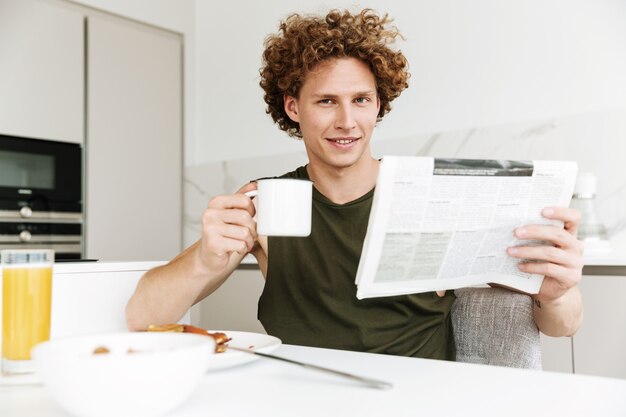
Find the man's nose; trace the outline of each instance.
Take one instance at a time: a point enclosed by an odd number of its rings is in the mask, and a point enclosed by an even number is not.
[[[335,128],[340,129],[347,130],[351,129],[355,127],[355,119],[353,109],[349,106],[340,106],[337,111],[337,114],[335,124]]]

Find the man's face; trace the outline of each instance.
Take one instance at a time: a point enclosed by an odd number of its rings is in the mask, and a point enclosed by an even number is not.
[[[376,122],[380,104],[377,96],[375,78],[366,64],[354,58],[341,58],[325,61],[319,64],[307,75],[297,98],[285,96],[285,109],[290,118],[299,123],[310,163],[317,166],[338,169],[350,167],[364,161],[371,159],[370,144],[371,135]]]

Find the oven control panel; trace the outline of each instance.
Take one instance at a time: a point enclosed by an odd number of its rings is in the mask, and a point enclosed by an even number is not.
[[[81,213],[37,212],[25,206],[18,211],[0,211],[0,249],[21,249],[43,248],[55,250],[55,259],[81,259],[83,250],[83,226]]]

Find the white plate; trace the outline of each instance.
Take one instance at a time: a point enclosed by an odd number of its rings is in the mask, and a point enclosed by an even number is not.
[[[281,340],[275,337],[264,334],[237,331],[219,330],[209,330],[209,332],[221,332],[226,334],[231,340],[228,345],[239,348],[250,349],[263,353],[269,353],[273,351],[281,345]],[[213,371],[243,364],[259,359],[259,356],[247,353],[227,350],[225,352],[213,355],[212,356],[206,371]]]

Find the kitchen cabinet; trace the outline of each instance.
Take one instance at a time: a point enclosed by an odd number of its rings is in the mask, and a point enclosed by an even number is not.
[[[180,35],[109,15],[90,13],[87,18],[88,71],[87,80],[86,188],[86,255],[90,258],[109,260],[164,260],[172,258],[181,250],[182,228],[182,39]]]
[[[569,373],[573,373],[573,364],[572,341],[572,337],[552,337],[541,334],[540,338],[541,340],[542,360],[543,370],[549,371]]]
[[[198,323],[201,327],[211,329],[226,329],[262,333],[266,332],[257,317],[258,301],[263,289],[265,281],[256,263],[241,265],[217,290],[198,304],[200,312],[194,316],[199,318]]]
[[[83,138],[84,102],[84,38],[83,33],[84,15],[78,11],[52,2],[28,0],[0,0],[0,134],[81,143]]]
[[[83,147],[84,257],[110,261],[157,260],[170,259],[182,249],[183,85],[183,37],[179,34],[64,0],[0,0],[0,134],[81,143]]]
[[[622,378],[626,378],[626,303],[624,303],[624,294],[626,294],[626,276],[610,276],[585,276],[581,282],[580,287],[584,302],[584,323],[580,330],[573,338],[574,373]]]
[[[623,294],[626,294],[626,267],[619,260],[613,265],[590,265],[585,267],[583,278],[579,285],[584,305],[583,323],[580,329],[573,337],[553,338],[542,335],[542,350],[544,370],[621,378],[626,378],[626,312],[626,305],[623,301]]]

